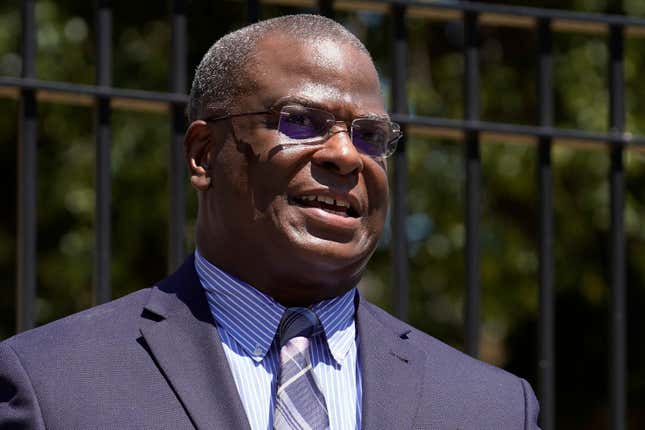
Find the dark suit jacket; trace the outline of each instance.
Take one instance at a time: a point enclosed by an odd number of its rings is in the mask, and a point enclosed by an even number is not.
[[[0,429],[214,429],[248,429],[249,425],[205,298],[194,269],[193,257],[189,259],[177,272],[155,286],[21,334],[0,343]],[[475,360],[394,318],[363,299],[358,300],[357,325],[361,341],[359,347],[363,389],[363,428],[389,430],[418,429],[535,429],[538,407],[534,394],[527,382],[504,371]]]

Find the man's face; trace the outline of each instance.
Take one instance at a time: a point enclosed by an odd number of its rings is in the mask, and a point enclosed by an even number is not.
[[[207,125],[212,132],[213,145],[210,151],[209,170],[212,185],[200,195],[200,213],[198,229],[198,248],[209,260],[286,305],[305,305],[344,293],[358,282],[383,228],[388,204],[388,188],[385,162],[357,152],[346,132],[335,133],[320,145],[300,145],[280,146],[276,115],[253,115]],[[385,116],[377,75],[369,57],[352,46],[331,41],[303,42],[275,32],[262,40],[245,76],[252,82],[253,93],[240,97],[238,105],[231,110],[236,113],[262,111],[274,106],[297,104],[326,110],[348,126],[354,118],[372,115]],[[345,130],[345,125],[338,125],[333,131]]]

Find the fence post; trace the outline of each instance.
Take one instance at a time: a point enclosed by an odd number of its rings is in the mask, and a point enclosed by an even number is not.
[[[403,320],[408,320],[408,251],[406,228],[407,208],[407,177],[406,140],[405,127],[403,137],[399,142],[397,150],[393,156],[393,184],[391,222],[392,239],[391,250],[393,263],[394,305],[396,315]],[[393,113],[407,115],[407,96],[406,91],[407,69],[407,35],[405,18],[406,8],[402,5],[393,5],[391,11],[394,25],[393,36],[393,50],[394,60],[392,64],[392,89]]]
[[[319,13],[324,16],[329,18],[334,19],[334,7],[333,9],[334,0],[318,0],[318,5]]]
[[[481,165],[479,132],[468,128],[465,132],[465,168],[466,172],[465,201],[465,253],[466,287],[464,303],[465,325],[465,351],[474,358],[479,356],[480,295],[480,221]],[[464,115],[466,120],[475,122],[480,119],[480,103],[479,99],[480,83],[479,79],[478,14],[474,12],[466,11],[463,16],[464,26],[464,67]]]
[[[540,406],[540,425],[543,430],[553,430],[555,426],[555,371],[554,326],[555,309],[554,292],[553,222],[553,177],[551,163],[551,137],[541,136],[538,139],[538,163],[537,168],[539,195],[539,305],[540,312],[539,322],[538,391]],[[537,78],[538,122],[541,127],[553,127],[553,79],[552,34],[550,19],[542,18],[537,20],[538,34],[538,63]]]
[[[184,109],[186,105],[179,103],[172,103],[170,110],[171,122],[169,156],[169,181],[170,203],[168,255],[168,272],[171,273],[182,264],[186,254],[184,235],[186,198],[186,177],[183,147],[183,140],[185,129]],[[170,80],[171,92],[185,94],[187,78],[187,40],[185,0],[173,0],[171,14],[171,44],[170,67],[171,73]]]
[[[106,96],[97,96],[95,102],[96,159],[95,180],[95,250],[93,292],[93,304],[107,303],[111,298],[111,153],[111,117],[110,98]],[[96,11],[97,37],[96,42],[97,55],[96,74],[97,85],[101,87],[110,87],[112,83],[112,13],[109,0],[98,0]]]
[[[31,89],[22,89],[20,99],[19,122],[20,130],[18,152],[17,181],[18,187],[17,194],[18,206],[17,210],[18,222],[17,254],[16,331],[21,332],[34,327],[35,319],[37,240],[36,215],[37,153],[37,110],[35,90]],[[35,78],[36,35],[35,20],[35,0],[22,0],[22,65],[21,78]]]
[[[247,0],[247,23],[254,23],[258,21],[261,13],[259,0]]]
[[[611,429],[622,430],[626,428],[626,310],[625,297],[626,293],[625,270],[624,196],[624,177],[623,164],[624,142],[620,139],[609,142],[611,162],[609,174],[610,196],[610,219],[611,291],[609,331],[610,337],[610,367]],[[625,125],[623,52],[624,48],[624,28],[620,25],[609,25],[609,96],[610,100],[609,113],[610,132],[623,133]]]

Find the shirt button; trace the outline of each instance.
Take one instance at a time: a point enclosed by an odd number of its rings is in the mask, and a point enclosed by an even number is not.
[[[256,345],[255,349],[253,353],[256,356],[261,356],[263,352],[260,346],[261,345]]]

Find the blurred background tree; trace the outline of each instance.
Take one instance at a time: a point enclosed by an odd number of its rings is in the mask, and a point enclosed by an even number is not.
[[[555,218],[557,416],[560,429],[606,428],[608,424],[608,364],[609,231],[608,156],[603,145],[595,149],[555,146],[553,151]],[[482,359],[524,376],[537,387],[537,186],[535,178],[536,146],[507,140],[482,144]],[[94,193],[93,107],[41,102],[38,107],[38,230],[37,317],[39,325],[91,306]],[[407,231],[410,243],[410,323],[459,348],[463,344],[464,229],[464,196],[463,149],[459,140],[411,134],[408,147],[409,175]],[[113,297],[151,285],[166,274],[168,192],[167,161],[170,122],[167,112],[115,110],[113,117],[112,182]],[[408,93],[411,114],[462,118],[462,62],[463,27],[460,21],[442,22],[413,18],[407,20],[410,41]],[[536,122],[535,69],[536,36],[532,29],[481,28],[481,89],[482,119],[531,125]],[[603,35],[557,33],[554,39],[556,126],[598,131],[608,130],[607,41]],[[631,149],[625,159],[628,310],[628,391],[630,427],[645,428],[645,322],[638,313],[645,303],[645,211],[645,158]],[[168,56],[170,33],[166,6],[151,8],[145,3],[114,1],[114,87],[166,91],[169,86]],[[93,3],[68,0],[38,0],[36,8],[38,33],[37,78],[93,84],[95,59]],[[0,92],[0,183],[6,203],[0,207],[0,340],[15,332],[16,156],[18,103]],[[189,45],[189,70],[193,70],[208,47],[219,37],[245,24],[245,2],[231,0],[215,2],[188,1]],[[386,95],[390,85],[391,17],[373,12],[339,12],[336,18],[365,42],[380,72]],[[645,130],[645,90],[637,73],[645,68],[645,38],[626,39],[625,61],[627,130],[642,134]],[[8,0],[0,6],[0,76],[20,76],[20,1]],[[387,230],[360,287],[365,296],[392,310],[389,234]],[[611,10],[610,0],[501,1],[497,3],[600,12]],[[186,245],[191,250],[196,199],[188,186]],[[262,18],[311,10],[295,7],[263,5]],[[627,15],[645,16],[645,1],[625,0],[622,6]]]

